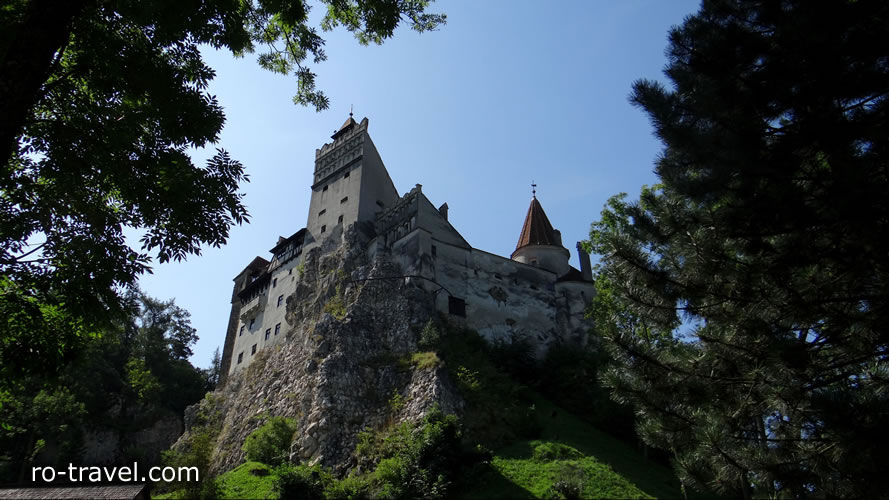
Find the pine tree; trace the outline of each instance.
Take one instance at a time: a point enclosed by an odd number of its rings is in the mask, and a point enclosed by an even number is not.
[[[877,1],[821,2],[707,0],[698,13],[670,32],[666,73],[673,87],[646,80],[636,82],[630,101],[647,111],[664,146],[655,168],[662,184],[643,190],[637,203],[614,196],[591,231],[591,245],[601,257],[594,311],[598,329],[618,363],[606,376],[616,399],[635,405],[639,433],[648,444],[672,451],[679,475],[686,484],[740,496],[763,495],[877,497],[889,490],[889,478],[883,472],[889,457],[889,368],[889,99],[889,3]]]

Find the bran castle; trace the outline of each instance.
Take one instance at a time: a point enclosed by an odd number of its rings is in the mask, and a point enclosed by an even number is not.
[[[222,358],[222,372],[224,379],[246,367],[259,351],[282,341],[288,328],[285,301],[296,290],[302,264],[308,251],[331,239],[342,239],[348,226],[358,224],[372,235],[366,250],[368,259],[389,258],[401,266],[406,279],[420,279],[434,299],[436,309],[455,322],[475,330],[490,342],[507,341],[520,337],[529,340],[540,358],[552,344],[586,345],[588,338],[584,312],[594,293],[589,256],[577,245],[581,270],[569,266],[569,251],[562,245],[560,232],[553,228],[536,196],[532,197],[514,252],[509,259],[473,248],[449,222],[447,203],[436,209],[418,185],[400,197],[368,133],[368,118],[356,122],[351,116],[332,137],[333,141],[317,150],[307,226],[286,238],[281,237],[271,250],[271,261],[258,256],[234,278],[231,309]]]

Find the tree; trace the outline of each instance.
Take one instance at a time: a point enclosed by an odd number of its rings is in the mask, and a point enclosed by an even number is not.
[[[205,378],[205,386],[207,391],[214,391],[218,383],[221,372],[221,356],[219,346],[214,351],[210,366],[206,369],[202,370]]]
[[[617,399],[635,406],[639,433],[651,445],[672,451],[682,480],[689,484],[740,496],[772,494],[796,496],[877,497],[889,490],[889,479],[882,471],[887,459],[889,404],[889,197],[889,55],[879,41],[889,38],[889,3],[874,1],[838,2],[706,0],[698,13],[670,32],[666,73],[673,87],[646,80],[636,81],[630,101],[647,111],[664,146],[655,168],[662,184],[643,190],[638,203],[613,197],[591,231],[591,247],[602,256],[594,311],[597,327],[618,364],[606,376]]]
[[[123,314],[120,292],[147,270],[153,254],[161,263],[200,253],[202,245],[224,245],[232,225],[249,221],[239,188],[248,178],[242,165],[221,149],[203,168],[194,165],[186,150],[215,144],[224,122],[223,110],[206,89],[215,72],[202,61],[199,46],[227,49],[240,56],[260,50],[259,65],[274,72],[297,75],[296,102],[324,109],[329,101],[314,85],[315,76],[305,60],[324,61],[323,40],[308,22],[309,5],[303,0],[212,0],[196,2],[161,0],[14,0],[0,8],[0,176],[0,308],[14,309],[33,298],[40,307],[60,307],[72,322],[106,321],[114,314]],[[443,15],[424,13],[430,0],[320,0],[326,11],[320,26],[326,30],[342,24],[363,43],[382,43],[404,19],[418,32],[433,29],[445,20]],[[27,353],[27,331],[4,331],[2,359],[7,362],[6,348]],[[126,227],[143,231],[141,250],[132,250],[123,236]],[[51,327],[52,319],[36,314],[29,317],[38,332]],[[64,353],[78,342],[76,337],[51,348]],[[22,360],[20,369],[42,364],[38,355]]]
[[[127,434],[151,426],[163,415],[181,415],[186,407],[200,400],[207,390],[205,373],[188,362],[191,346],[198,340],[187,313],[171,301],[159,301],[134,290],[126,297],[128,318],[89,338],[73,358],[63,363],[59,378],[38,373],[16,376],[4,381],[6,386],[0,394],[0,461],[0,482],[13,479],[24,480],[28,467],[34,463],[56,465],[79,460],[84,428],[89,427],[121,434],[120,452],[127,453]],[[144,459],[152,457],[130,457]]]

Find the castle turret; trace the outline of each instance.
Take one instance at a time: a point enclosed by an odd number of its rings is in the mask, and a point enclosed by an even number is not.
[[[561,245],[561,235],[554,230],[535,194],[532,198],[516,248],[510,259],[554,272],[558,277],[570,272],[569,260],[570,252]]]

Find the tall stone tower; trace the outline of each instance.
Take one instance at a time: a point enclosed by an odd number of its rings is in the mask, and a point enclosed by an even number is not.
[[[315,151],[315,165],[309,213],[306,225],[307,232],[304,244],[306,248],[317,245],[336,229],[343,229],[353,223],[365,221],[373,222],[377,212],[394,205],[400,197],[368,133],[368,119],[364,118],[359,124],[350,116],[340,129],[331,136],[333,140]]]

